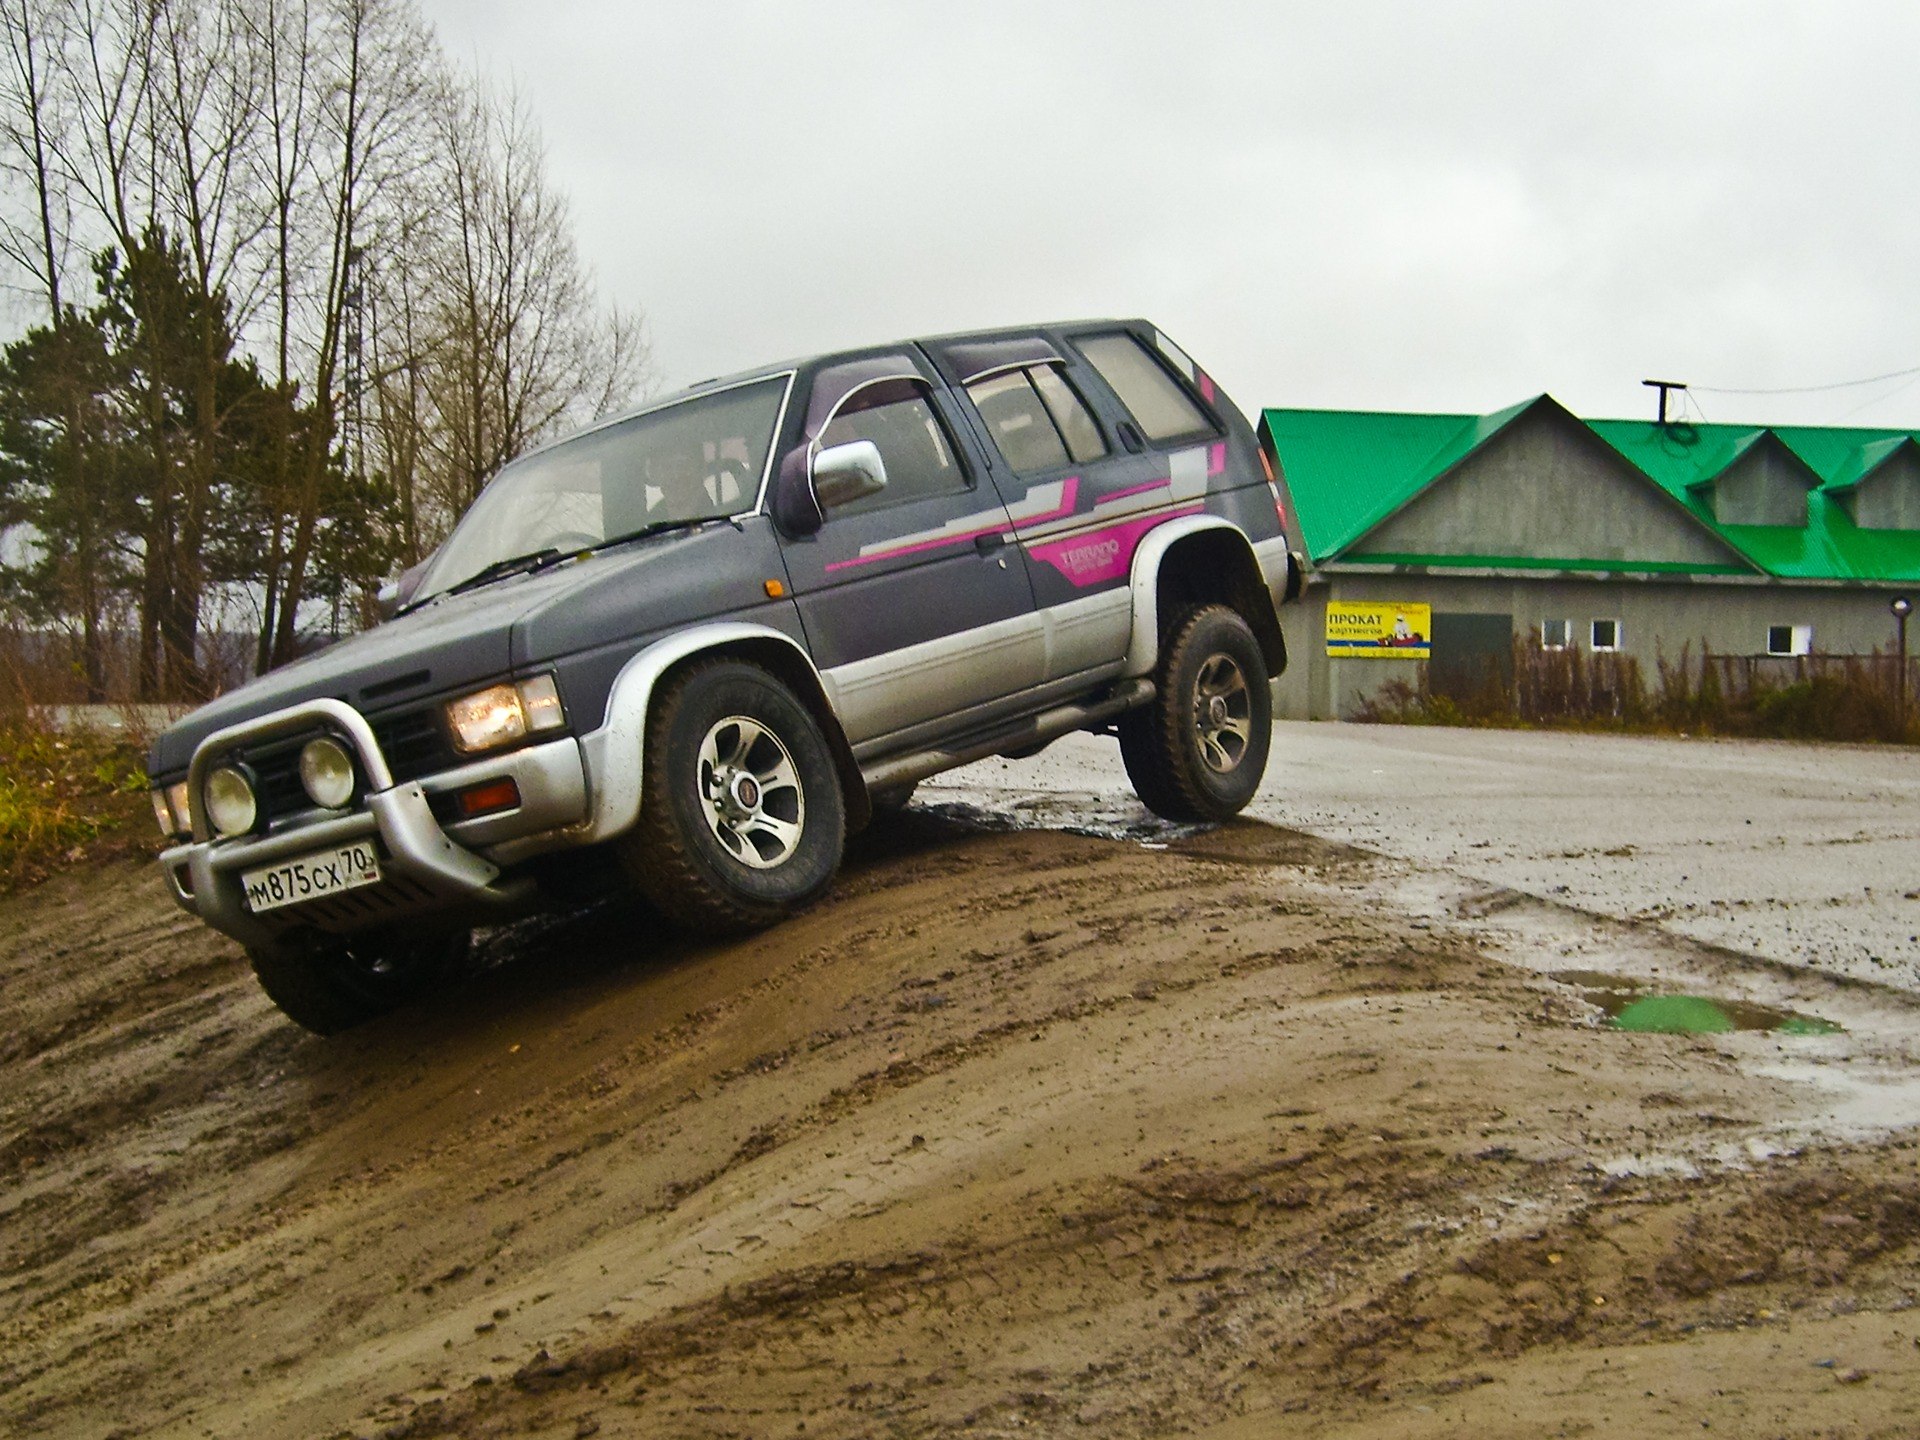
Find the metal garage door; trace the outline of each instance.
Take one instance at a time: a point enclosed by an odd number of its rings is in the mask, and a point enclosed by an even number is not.
[[[1445,696],[1468,711],[1507,707],[1514,686],[1512,614],[1460,613],[1435,612],[1432,617],[1432,653],[1429,668],[1429,690],[1435,696]]]

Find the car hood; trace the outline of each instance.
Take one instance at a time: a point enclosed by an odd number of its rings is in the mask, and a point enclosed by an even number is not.
[[[184,771],[198,743],[219,729],[320,697],[340,700],[369,715],[482,686],[514,670],[514,629],[525,617],[596,581],[608,572],[644,563],[644,555],[626,553],[590,557],[536,575],[509,577],[460,595],[450,596],[314,652],[228,692],[176,722],[157,739],[149,758],[148,772],[159,780]],[[643,551],[677,537],[661,537],[637,547]]]

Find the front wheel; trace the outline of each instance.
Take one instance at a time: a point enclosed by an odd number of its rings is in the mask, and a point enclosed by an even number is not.
[[[832,883],[845,847],[845,805],[832,755],[816,720],[783,684],[757,665],[719,658],[687,667],[664,688],[649,719],[644,753],[641,814],[617,848],[627,874],[654,905],[684,927],[708,933],[740,933],[768,926],[821,897]]]
[[[1259,644],[1243,617],[1225,605],[1210,605],[1187,611],[1172,626],[1155,673],[1156,695],[1150,704],[1123,717],[1118,728],[1124,766],[1142,802],[1161,817],[1177,821],[1223,821],[1238,813],[1251,800],[1264,774],[1271,742],[1271,696],[1265,662]]]
[[[455,977],[469,949],[469,933],[464,929],[445,934],[412,936],[372,933],[341,937],[292,938],[270,947],[249,948],[247,954],[261,987],[284,1014],[303,1027],[320,1035],[335,1034],[394,1010]]]

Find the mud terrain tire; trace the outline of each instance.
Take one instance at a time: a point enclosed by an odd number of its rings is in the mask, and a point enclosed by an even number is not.
[[[469,932],[461,930],[449,935],[413,937],[368,933],[345,938],[312,936],[267,948],[248,948],[248,957],[260,985],[277,1007],[296,1023],[317,1034],[331,1036],[395,1010],[453,978],[469,951]]]
[[[739,934],[767,927],[819,899],[833,883],[845,847],[846,807],[833,757],[815,719],[784,685],[757,665],[725,658],[693,663],[673,676],[656,699],[646,728],[640,817],[615,848],[628,877],[659,910],[686,929],[701,934]]]
[[[1150,704],[1123,716],[1118,728],[1124,766],[1142,803],[1165,819],[1184,822],[1223,821],[1238,813],[1252,798],[1265,772],[1271,741],[1271,697],[1268,674],[1259,644],[1245,620],[1227,605],[1209,605],[1184,612],[1171,626],[1155,671],[1156,697]]]

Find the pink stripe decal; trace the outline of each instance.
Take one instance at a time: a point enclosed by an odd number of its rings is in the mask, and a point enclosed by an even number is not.
[[[844,560],[825,564],[824,571],[829,572],[971,541],[982,535],[1005,532],[1011,528],[1005,521],[914,543],[905,544]]]
[[[1029,547],[1029,555],[1053,567],[1076,588],[1085,588],[1127,575],[1140,538],[1158,525],[1177,516],[1196,513],[1205,508],[1197,503],[1168,510],[1164,510],[1062,540]]]
[[[1096,501],[1097,505],[1110,503],[1120,499],[1168,487],[1171,483],[1171,476],[1112,492]]]
[[[952,532],[882,548],[848,559],[827,563],[823,568],[827,573],[972,541],[983,535],[1009,532],[1021,525],[1037,525],[1072,514],[1078,497],[1079,476],[1071,476],[1065,481],[1060,502],[1050,511],[1022,517],[1016,522],[1002,520],[968,530]]]
[[[1197,373],[1198,384],[1203,398],[1208,404],[1215,403],[1216,393],[1215,387],[1210,377],[1203,370]]]
[[[1210,478],[1224,473],[1226,466],[1226,446],[1224,442],[1216,442],[1210,447],[1208,457],[1208,474]]]

